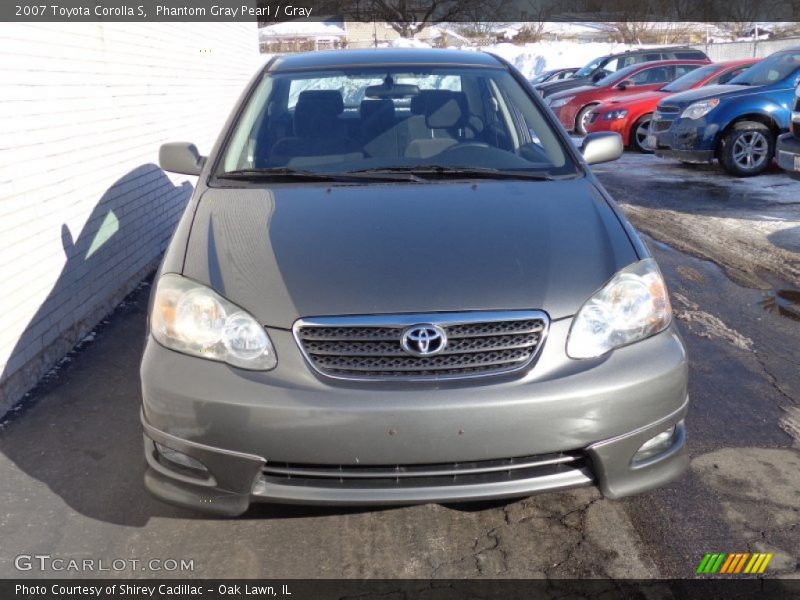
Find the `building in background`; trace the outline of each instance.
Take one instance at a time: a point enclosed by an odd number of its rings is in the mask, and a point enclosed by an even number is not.
[[[168,175],[157,166],[160,143],[182,139],[195,142],[203,153],[209,151],[242,89],[264,59],[258,52],[256,23],[70,23],[2,23],[0,27],[3,92],[0,98],[0,277],[3,283],[0,299],[0,416],[47,373],[155,268],[193,189],[193,178]]]
[[[258,31],[259,46],[261,53],[275,53],[309,51],[343,48],[349,45],[346,36],[346,31],[343,23],[303,21],[290,21],[263,26]]]

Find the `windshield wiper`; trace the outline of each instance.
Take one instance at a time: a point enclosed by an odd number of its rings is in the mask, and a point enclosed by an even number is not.
[[[422,177],[459,178],[504,179],[513,179],[547,181],[572,178],[574,174],[557,176],[541,171],[517,170],[503,170],[494,168],[478,167],[453,167],[441,165],[418,165],[407,167],[390,167],[349,171],[348,174],[395,173],[411,173]]]
[[[340,173],[335,172],[329,173],[295,169],[287,167],[274,167],[272,168],[253,168],[239,169],[220,173],[216,177],[220,179],[247,180],[272,179],[279,180],[299,180],[324,182],[335,181],[354,181],[369,180],[392,181],[419,181],[419,178],[411,174],[401,174],[393,176],[391,172],[371,174],[367,172],[361,173],[355,171]]]

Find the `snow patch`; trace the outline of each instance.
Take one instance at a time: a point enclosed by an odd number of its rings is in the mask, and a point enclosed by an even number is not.
[[[779,425],[787,434],[791,436],[794,441],[794,446],[800,449],[800,408],[792,406],[782,407],[786,414],[779,419]]]
[[[500,43],[483,47],[482,51],[498,55],[512,64],[527,78],[532,78],[547,70],[570,67],[581,67],[593,60],[604,55],[620,52],[637,47],[630,45],[618,43],[596,42],[577,43],[569,41],[543,41],[519,45],[508,43]]]
[[[680,293],[674,293],[673,298],[683,307],[674,309],[675,316],[685,322],[693,333],[701,337],[722,339],[741,349],[748,350],[752,347],[753,341],[728,326],[719,318],[707,312],[700,310],[699,305]]]
[[[431,48],[430,44],[424,42],[416,39],[410,38],[398,38],[391,41],[390,46],[397,48]]]

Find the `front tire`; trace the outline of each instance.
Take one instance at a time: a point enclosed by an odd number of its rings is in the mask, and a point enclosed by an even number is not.
[[[723,138],[720,150],[720,161],[725,170],[738,177],[747,177],[761,174],[768,169],[774,155],[776,141],[773,132],[764,123],[745,121],[734,124],[733,128]]]
[[[645,145],[646,139],[649,132],[649,127],[652,116],[652,112],[639,118],[634,124],[631,130],[630,137],[630,144],[631,148],[641,153],[652,154],[654,151]]]
[[[589,116],[591,112],[598,104],[589,104],[591,105],[584,106],[578,113],[576,117],[575,129],[576,133],[582,135],[586,135],[587,131]]]

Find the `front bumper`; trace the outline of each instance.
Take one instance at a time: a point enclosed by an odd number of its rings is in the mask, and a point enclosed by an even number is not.
[[[606,496],[616,498],[650,489],[676,478],[686,467],[683,420],[687,409],[687,367],[684,349],[675,328],[594,361],[565,361],[563,354],[570,319],[554,321],[535,367],[517,379],[399,385],[338,383],[316,377],[305,363],[289,331],[269,330],[279,356],[279,367],[271,373],[250,372],[172,352],[149,339],[142,364],[143,401],[147,488],[157,497],[175,504],[225,515],[239,515],[254,501],[314,504],[396,504],[510,498],[538,492],[596,484]],[[563,452],[577,453],[586,459],[572,467],[549,467],[526,476],[470,480],[456,476],[447,484],[409,480],[372,485],[369,479],[352,486],[335,480],[276,478],[266,473],[271,465],[319,465],[343,468],[368,465],[408,466],[508,459]],[[195,458],[209,470],[205,477],[173,469],[159,457],[154,442]],[[633,464],[633,455],[644,442],[673,425],[678,425],[672,446],[649,460]]]
[[[707,123],[705,119],[692,120],[679,118],[673,121],[665,121],[657,112],[652,123],[647,142],[648,147],[653,150],[656,156],[664,158],[672,158],[691,163],[711,163],[715,157],[715,140],[719,130],[717,125]]]
[[[780,135],[777,142],[776,151],[779,167],[786,171],[788,175],[794,179],[800,179],[800,141],[791,133]]]
[[[569,132],[573,132],[575,129],[575,122],[578,110],[578,107],[572,105],[569,103],[552,109],[562,126]]]
[[[618,133],[622,136],[623,144],[626,147],[630,145],[630,140],[629,136],[630,130],[629,123],[627,118],[617,119],[605,119],[605,114],[599,114],[592,120],[587,128],[587,133],[604,132],[614,132]]]

